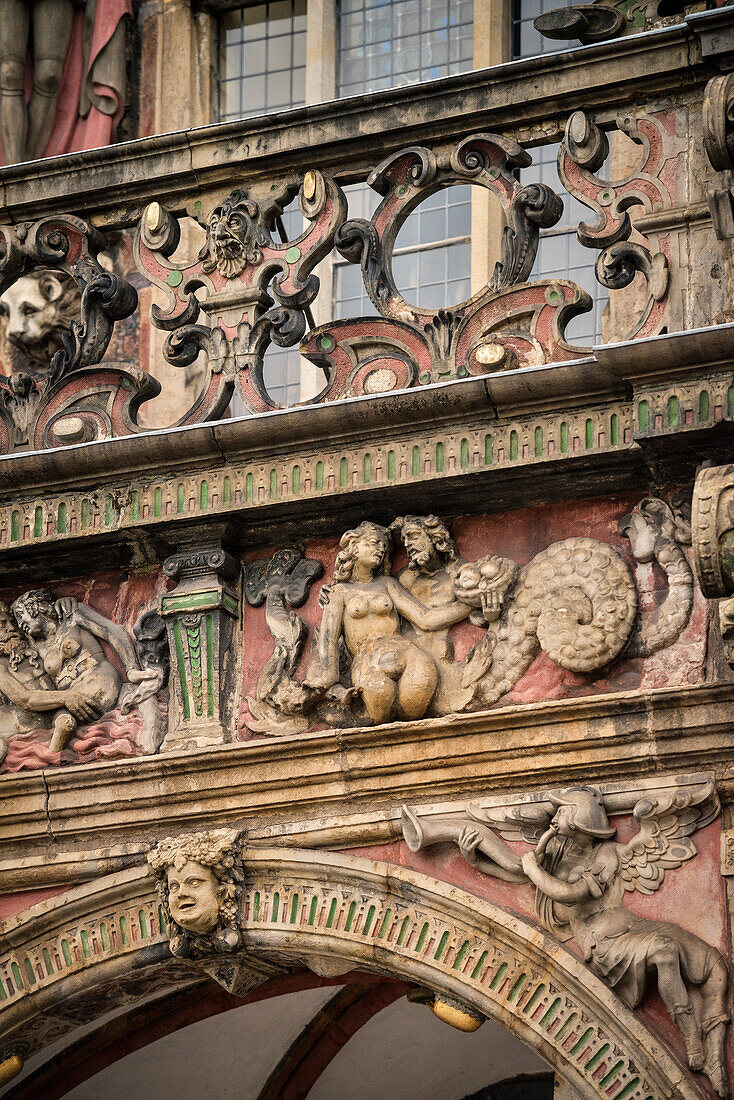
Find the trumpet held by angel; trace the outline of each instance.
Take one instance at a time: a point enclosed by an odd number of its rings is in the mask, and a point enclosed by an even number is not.
[[[655,973],[660,997],[684,1038],[689,1067],[707,1074],[718,1096],[730,1097],[725,1055],[726,1032],[729,1021],[727,1006],[727,967],[720,953],[698,936],[671,922],[638,916],[625,906],[626,893],[655,894],[668,874],[698,854],[690,834],[712,822],[720,809],[711,784],[655,798],[642,798],[632,809],[640,830],[626,843],[617,841],[599,789],[579,785],[549,796],[555,812],[539,811],[537,804],[499,820],[477,807],[470,807],[466,816],[450,815],[422,819],[413,809],[402,807],[403,836],[412,852],[440,842],[455,842],[464,858],[480,872],[515,883],[532,883],[536,889],[536,911],[539,922],[560,939],[575,939],[589,968],[633,1010],[644,1000],[650,974]],[[502,838],[531,842],[532,849],[519,856]]]

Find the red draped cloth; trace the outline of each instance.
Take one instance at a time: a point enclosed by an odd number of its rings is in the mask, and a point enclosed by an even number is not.
[[[132,13],[132,0],[88,0],[87,5],[76,11],[70,44],[63,72],[53,131],[44,155],[49,156],[107,145],[114,140],[116,129],[124,110],[125,67],[124,62],[124,16]],[[32,62],[30,58],[26,93],[29,99],[32,86]],[[0,162],[5,162],[0,149]]]

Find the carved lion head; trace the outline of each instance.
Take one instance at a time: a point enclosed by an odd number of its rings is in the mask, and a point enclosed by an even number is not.
[[[47,369],[53,356],[62,346],[63,334],[69,332],[72,322],[80,317],[81,296],[76,281],[64,271],[39,270],[20,278],[0,296],[0,314],[3,318],[6,336],[27,362],[22,365]]]

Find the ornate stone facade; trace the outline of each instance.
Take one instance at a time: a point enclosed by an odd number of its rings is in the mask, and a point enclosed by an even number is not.
[[[305,1094],[368,1018],[393,1006],[428,1029],[437,1019],[467,1033],[505,1027],[575,1100],[708,1100],[730,1096],[734,878],[732,721],[734,649],[734,390],[731,12],[597,2],[541,14],[541,32],[594,45],[407,87],[200,129],[174,113],[199,94],[216,6],[178,5],[177,36],[190,31],[186,96],[168,98],[181,133],[155,134],[154,97],[132,87],[126,123],[140,140],[0,170],[0,567],[0,1093],[22,1100],[88,1080],[122,1053],[221,1010],[282,999],[337,984],[259,1090],[261,1098]],[[476,213],[496,202],[494,242],[462,301],[425,307],[401,285],[398,233],[450,188],[469,185]],[[574,273],[538,271],[539,247],[567,221],[605,293],[618,341],[588,347],[568,335],[592,302]],[[25,58],[21,3],[0,18],[0,142],[28,151],[44,138],[34,120],[41,65],[24,114],[8,86],[8,33]],[[297,349],[320,379],[290,408],[280,402],[269,366],[272,349]],[[167,4],[142,6],[142,53],[163,88],[171,13]],[[327,300],[335,271],[349,272],[373,315],[339,316]],[[97,1],[60,15],[106,21],[111,47],[128,6]],[[548,144],[557,144],[558,184],[528,181]],[[377,196],[372,214],[359,218],[349,186],[359,177]],[[148,431],[145,414],[164,389],[167,430]]]

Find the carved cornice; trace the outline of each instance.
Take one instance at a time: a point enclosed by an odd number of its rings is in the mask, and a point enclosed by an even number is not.
[[[264,418],[230,421],[0,459],[4,496],[0,505],[0,556],[24,558],[30,546],[104,537],[123,530],[171,530],[172,536],[193,523],[257,513],[286,516],[296,503],[342,519],[347,495],[356,510],[356,495],[377,492],[385,504],[431,482],[435,500],[450,493],[453,508],[482,490],[482,508],[516,507],[526,491],[537,501],[537,469],[543,467],[547,491],[573,495],[639,488],[646,478],[642,447],[654,450],[656,477],[664,465],[679,482],[691,476],[703,458],[725,458],[734,391],[734,324],[598,348],[594,358],[441,384],[423,389],[267,414]],[[669,416],[672,400],[679,411],[674,423]],[[687,440],[670,449],[670,436]]]
[[[322,171],[329,171],[344,160],[344,136],[349,134],[350,174],[373,164],[375,151],[381,157],[405,144],[405,120],[409,117],[411,141],[429,141],[438,132],[451,141],[475,128],[514,129],[559,120],[558,137],[567,113],[576,108],[605,110],[611,122],[624,104],[670,89],[680,89],[682,73],[689,89],[718,71],[704,55],[706,29],[718,13],[707,12],[666,29],[552,55],[537,57],[430,82],[426,87],[394,89],[341,101],[298,108],[266,120],[254,119],[145,138],[102,149],[47,159],[32,165],[7,166],[0,171],[0,194],[5,218],[10,222],[68,209],[84,195],[84,209],[94,213],[102,228],[134,223],[152,198],[175,206],[185,196],[194,199],[230,190],[226,182],[240,169],[252,178],[277,164],[281,171],[298,170],[306,147]]]
[[[576,781],[606,783],[611,773],[620,785],[651,780],[662,771],[712,769],[723,802],[734,802],[734,769],[727,763],[731,742],[731,713],[734,685],[625,693],[500,708],[489,712],[360,729],[327,731],[231,744],[220,748],[139,758],[123,773],[115,764],[105,763],[0,777],[0,873],[8,890],[72,881],[127,864],[158,837],[173,831],[236,824],[249,828],[249,839],[279,839],[286,843],[345,847],[392,841],[399,833],[399,806],[405,799],[442,808],[446,800],[486,796],[488,784],[502,797],[515,790],[544,790]],[[194,805],[189,798],[193,783],[198,793]],[[89,851],[89,836],[98,847],[93,856]]]

